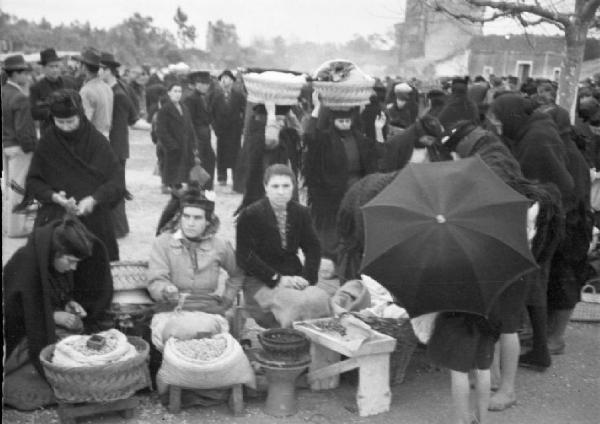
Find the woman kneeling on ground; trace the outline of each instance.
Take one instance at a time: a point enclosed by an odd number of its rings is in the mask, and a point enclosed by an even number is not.
[[[266,169],[263,180],[266,196],[242,210],[237,222],[237,261],[246,274],[243,287],[246,307],[250,314],[260,326],[268,328],[291,325],[291,321],[296,318],[329,314],[328,297],[323,291],[317,288],[307,289],[317,283],[321,252],[320,244],[307,208],[292,199],[296,179],[292,170],[287,165],[275,164]],[[300,248],[305,259],[304,266],[297,255]],[[289,290],[269,290],[276,288],[293,289]]]
[[[243,276],[242,271],[237,267],[234,250],[231,243],[217,236],[220,221],[214,212],[214,201],[208,198],[206,194],[195,188],[191,188],[180,196],[180,205],[179,212],[171,222],[171,227],[158,236],[153,245],[149,262],[148,279],[148,290],[154,301],[176,303],[184,293],[183,309],[224,315],[231,307],[242,284]],[[221,267],[230,275],[223,293],[219,294],[219,278]]]
[[[44,347],[71,334],[101,330],[105,311],[109,308],[113,292],[113,285],[107,253],[104,246],[76,217],[66,217],[36,228],[28,240],[9,260],[3,270],[4,305],[6,352],[4,391],[3,403],[22,410],[33,410],[54,402],[54,396],[44,377],[39,355]]]

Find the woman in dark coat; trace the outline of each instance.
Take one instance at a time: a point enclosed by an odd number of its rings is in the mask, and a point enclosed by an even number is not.
[[[537,202],[539,212],[536,218],[536,234],[532,241],[532,251],[540,267],[547,270],[551,259],[561,238],[564,224],[559,193],[555,186],[550,184],[536,184],[523,178],[519,164],[502,141],[492,132],[475,125],[469,121],[460,121],[450,130],[451,135],[444,144],[445,148],[456,153],[461,158],[471,157],[477,155],[506,183],[533,203]],[[489,408],[495,411],[505,410],[516,402],[515,379],[521,349],[517,332],[521,324],[522,312],[531,299],[535,306],[539,301],[535,298],[543,297],[542,290],[545,290],[545,284],[539,284],[544,276],[539,270],[512,283],[500,296],[492,313],[499,321],[501,337],[495,360],[498,376],[498,390],[491,396]]]
[[[277,163],[289,166],[297,176],[300,166],[301,150],[300,125],[296,117],[291,111],[291,106],[275,106],[271,122],[268,123],[267,109],[261,103],[254,107],[245,137],[244,147],[248,150],[247,161],[248,169],[243,200],[236,213],[245,207],[262,198],[265,194],[263,182],[264,172],[269,166]],[[294,192],[293,200],[298,200],[297,188]],[[297,187],[297,181],[293,182]]]
[[[67,335],[83,331],[90,332],[98,331],[112,299],[113,285],[107,253],[102,243],[95,237],[75,218],[55,220],[34,229],[25,246],[21,247],[8,261],[3,270],[4,332],[6,344],[4,392],[3,402],[20,409],[34,409],[53,402],[52,392],[45,381],[39,355],[44,347]]]
[[[552,260],[548,289],[548,312],[549,316],[548,329],[548,344],[551,353],[558,354],[563,353],[565,348],[564,334],[575,306],[580,300],[580,291],[587,278],[588,261],[587,256],[592,236],[593,219],[590,200],[591,184],[588,164],[583,154],[578,148],[571,136],[572,128],[568,111],[554,103],[555,91],[550,84],[543,84],[538,88],[538,92],[545,90],[550,100],[548,104],[541,106],[539,110],[549,115],[556,124],[566,151],[566,166],[574,181],[574,203],[570,209],[565,210],[566,216],[565,238],[559,247]]]
[[[244,271],[246,275],[243,288],[246,305],[252,317],[263,327],[278,326],[271,312],[266,314],[259,306],[254,296],[262,288],[286,287],[300,290],[317,283],[321,252],[320,245],[307,208],[292,199],[295,183],[295,176],[288,166],[275,164],[265,170],[264,181],[266,196],[242,210],[237,223],[236,250],[237,263]],[[297,255],[300,248],[305,258],[304,266]]]
[[[189,112],[186,106],[180,102],[182,95],[182,86],[178,83],[172,83],[169,87],[167,93],[169,99],[164,101],[157,115],[157,123],[156,130],[158,141],[164,150],[164,156],[162,174],[164,184],[173,188],[178,188],[183,183],[188,181],[190,171],[194,164],[195,133]]]
[[[307,149],[303,165],[303,172],[308,190],[308,206],[321,243],[324,258],[336,261],[338,240],[336,226],[336,216],[344,194],[352,185],[366,175],[377,171],[378,156],[374,140],[370,140],[353,126],[354,118],[351,111],[334,111],[323,108],[324,116],[319,116],[321,109],[316,93],[313,97],[314,109],[308,131],[304,135],[304,143]],[[317,117],[322,121],[317,126]]]
[[[65,89],[51,94],[50,112],[53,118],[53,124],[42,136],[33,157],[26,182],[26,193],[22,207],[37,199],[41,204],[36,217],[35,226],[41,226],[64,215],[65,210],[78,215],[83,223],[105,246],[111,261],[119,259],[119,251],[115,236],[111,210],[125,196],[124,170],[106,138],[92,126],[84,115],[79,94],[72,90]]]
[[[508,144],[511,152],[519,163],[524,177],[537,182],[554,184],[560,192],[563,210],[569,210],[575,204],[574,181],[567,168],[565,147],[555,124],[548,115],[538,111],[534,111],[534,107],[530,101],[517,94],[508,93],[497,97],[492,104],[488,118],[492,124],[496,125]],[[547,369],[552,364],[547,343],[547,290],[541,289],[536,302],[531,299],[528,309],[533,331],[532,350],[521,357],[520,364],[539,370]],[[542,286],[548,283],[549,264],[543,269]]]

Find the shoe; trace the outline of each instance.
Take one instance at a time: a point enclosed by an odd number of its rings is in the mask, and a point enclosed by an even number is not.
[[[519,366],[531,369],[535,371],[542,372],[551,366],[551,357],[547,354],[541,358],[532,351],[529,352],[524,354],[519,357]]]
[[[548,349],[550,354],[553,355],[560,355],[564,354],[566,345],[565,341],[556,344],[548,343]]]

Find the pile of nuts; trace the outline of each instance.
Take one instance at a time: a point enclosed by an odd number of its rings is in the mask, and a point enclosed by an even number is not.
[[[193,360],[200,361],[209,361],[222,355],[227,346],[227,339],[220,337],[215,338],[207,338],[184,340],[175,340],[174,347],[184,356]]]
[[[313,325],[326,332],[331,332],[336,333],[343,337],[346,335],[346,328],[343,326],[338,318],[332,318],[328,319],[320,320],[312,322]]]

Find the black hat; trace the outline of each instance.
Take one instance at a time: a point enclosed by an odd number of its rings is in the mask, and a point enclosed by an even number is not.
[[[100,64],[107,67],[112,68],[118,68],[121,64],[117,61],[112,53],[104,52],[102,52],[100,58]]]
[[[5,58],[3,68],[6,71],[17,71],[30,70],[32,69],[30,64],[26,63],[25,59],[24,59],[23,55],[13,55]]]
[[[508,82],[511,84],[518,84],[519,80],[516,76],[511,76],[510,74],[508,77]]]
[[[219,76],[218,79],[221,80],[223,76],[228,76],[234,81],[236,81],[236,77],[233,74],[229,69],[225,69]]]
[[[189,81],[192,83],[202,83],[206,84],[210,83],[211,79],[211,77],[210,72],[206,71],[200,71],[195,71],[191,72],[188,76]]]
[[[61,61],[59,60],[63,59],[57,55],[56,51],[52,48],[48,48],[40,52],[40,60],[38,63],[44,66],[51,62]]]
[[[446,96],[446,93],[443,91],[439,89],[434,89],[436,88],[432,89],[427,93],[427,97],[430,99],[437,98],[442,98]]]
[[[82,51],[81,55],[75,56],[74,59],[80,62],[90,65],[98,67],[100,66],[100,62],[101,54],[97,49],[93,48],[87,48]]]
[[[190,188],[181,195],[180,200],[180,208],[182,209],[188,206],[201,208],[202,209],[209,213],[213,213],[215,206],[215,201],[209,200],[204,192],[194,187],[195,188]]]
[[[469,77],[467,76],[463,77],[457,77],[453,78],[451,83],[453,86],[458,85],[468,85],[469,81]]]
[[[75,90],[69,89],[61,89],[51,94],[49,100],[50,113],[53,117],[64,118],[68,118],[80,114],[82,110],[82,104],[80,95]]]

